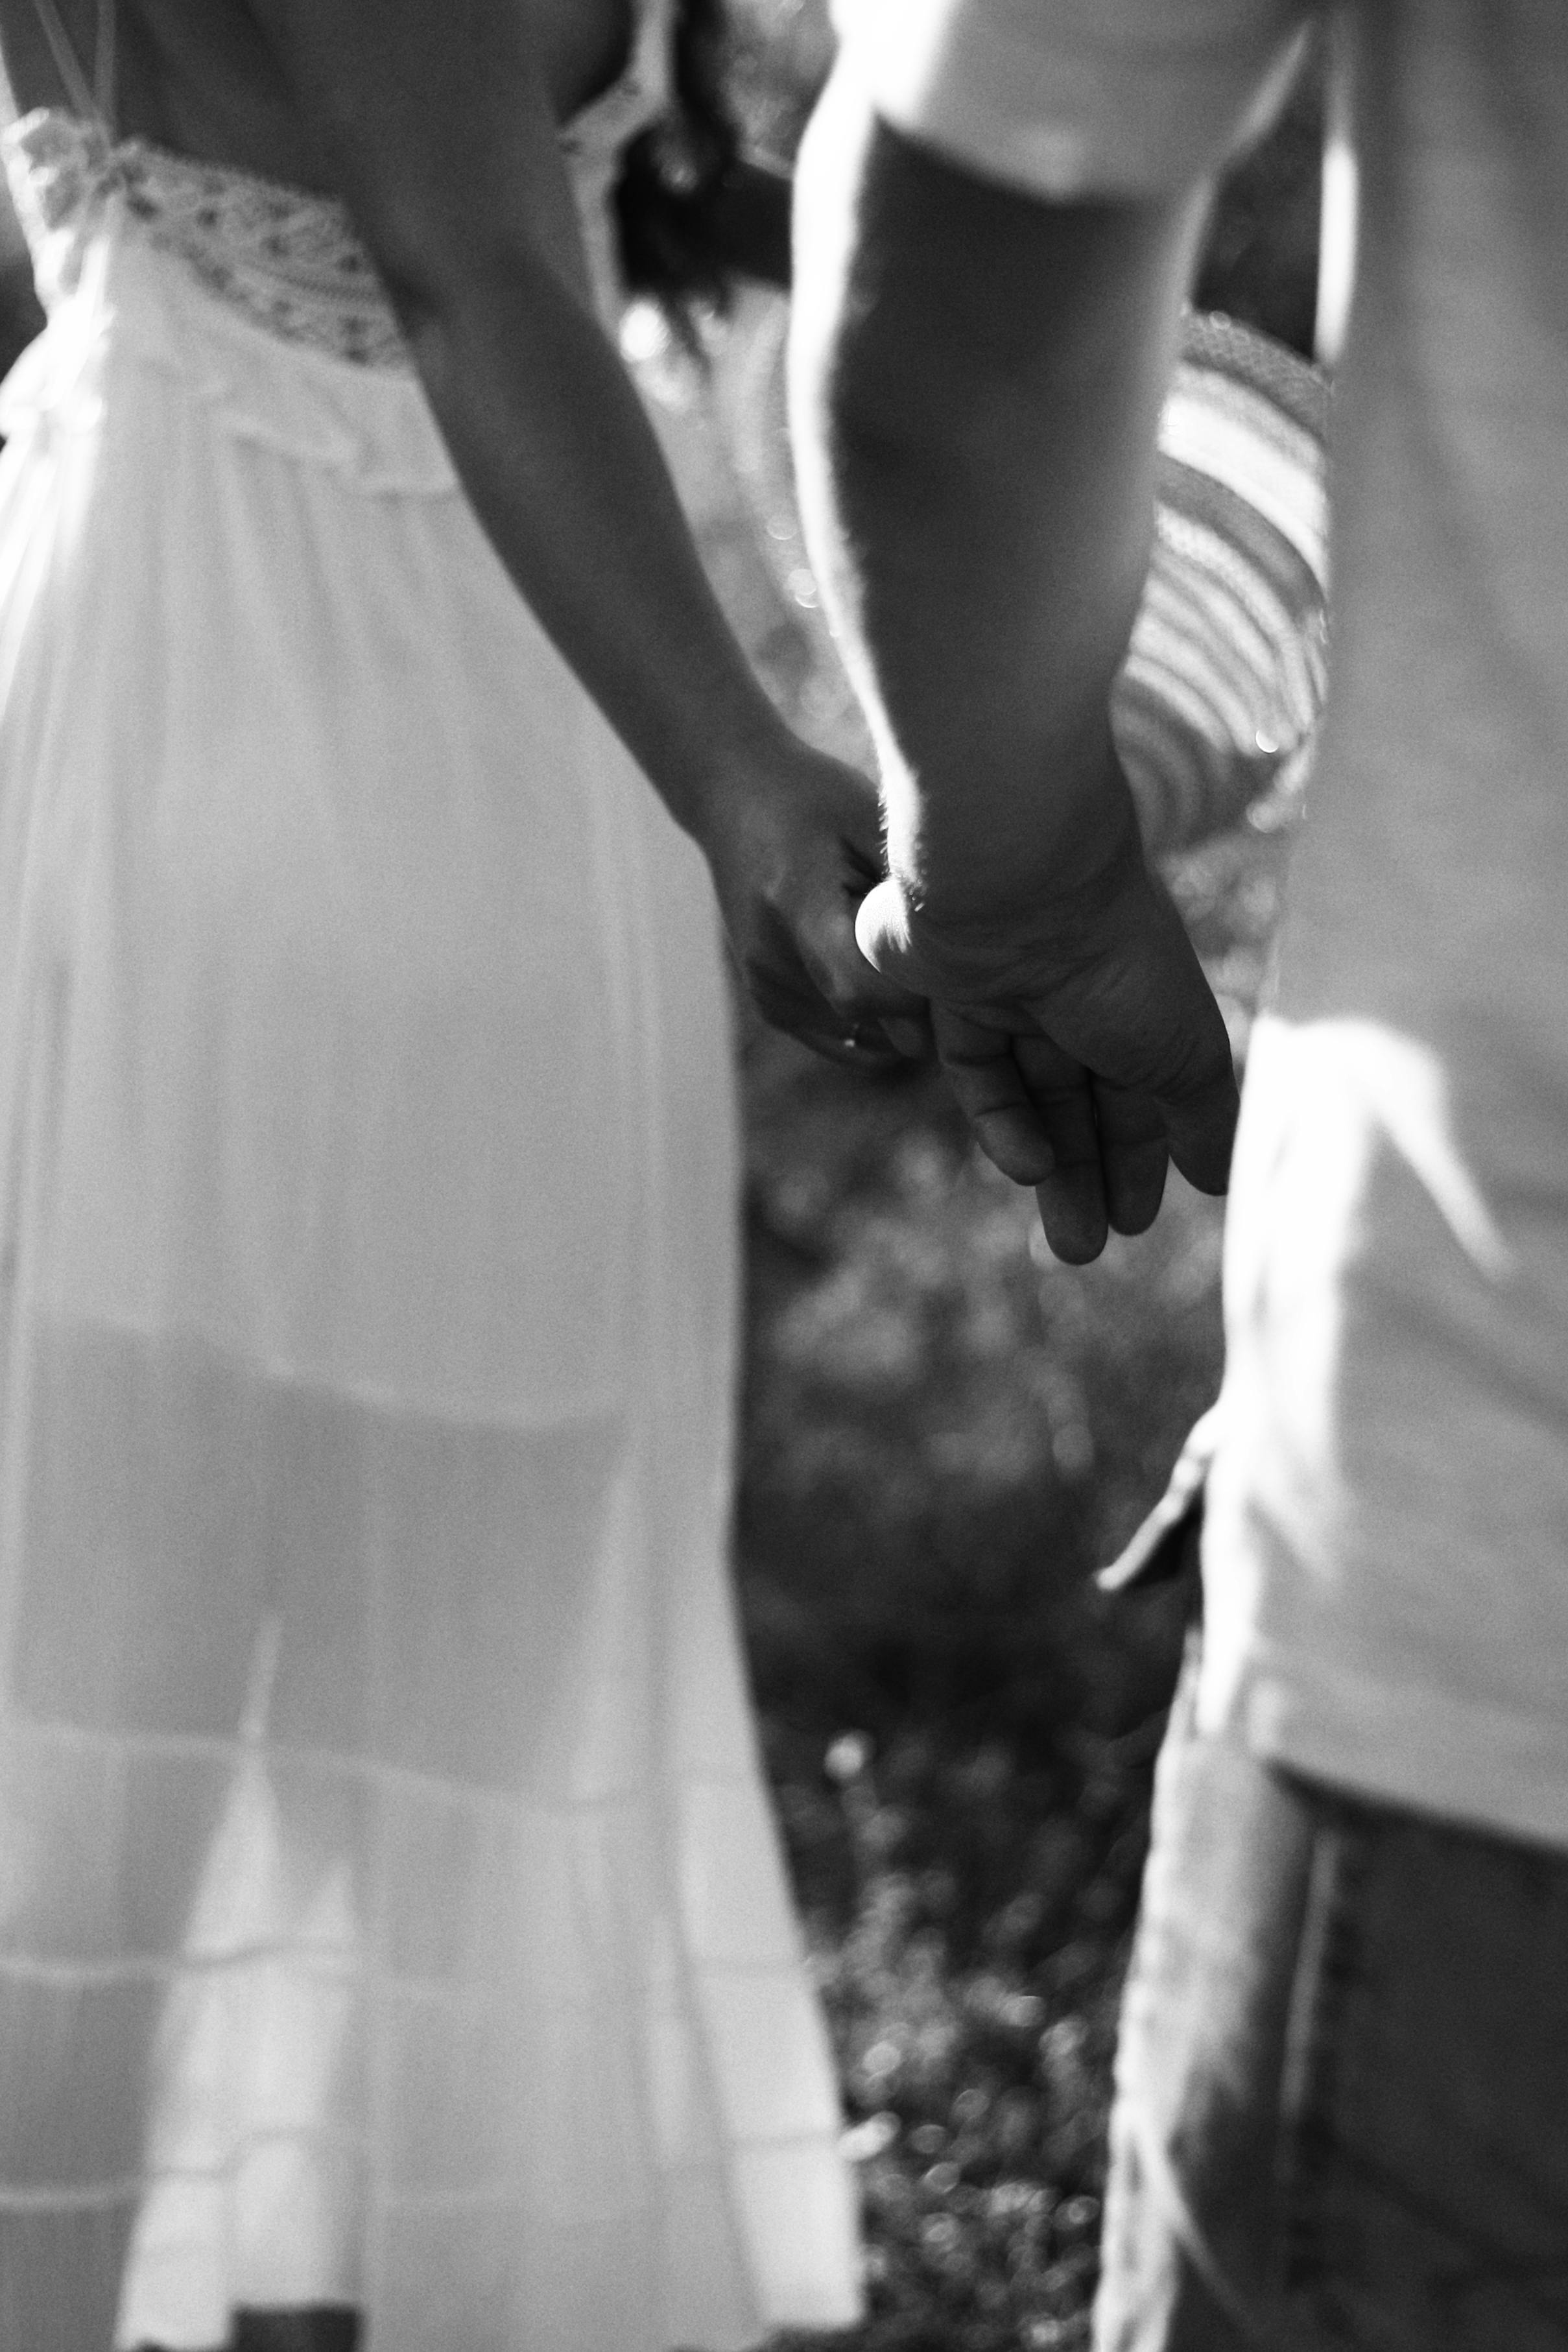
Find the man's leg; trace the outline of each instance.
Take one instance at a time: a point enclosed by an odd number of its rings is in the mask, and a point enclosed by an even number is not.
[[[1270,2175],[1295,1958],[1306,1909],[1313,1834],[1310,1812],[1292,1789],[1239,1750],[1196,1738],[1192,1721],[1196,1675],[1192,1660],[1179,1688],[1156,1777],[1153,1833],[1121,2026],[1095,2352],[1237,2352],[1262,2342],[1254,2319],[1263,2283],[1258,2258],[1270,2241]]]
[[[1258,1763],[1237,1745],[1194,1733],[1189,1675],[1179,1696],[1157,1781],[1153,1841],[1122,2025],[1095,2352],[1568,2352],[1568,1857],[1346,1798]]]

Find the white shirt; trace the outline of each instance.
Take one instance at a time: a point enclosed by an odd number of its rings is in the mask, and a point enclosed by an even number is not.
[[[1568,14],[1556,0],[1366,0],[1357,16],[1363,210],[1358,291],[1334,409],[1335,625],[1331,708],[1292,876],[1276,1004],[1254,1033],[1232,1193],[1226,1262],[1227,1370],[1205,1537],[1205,1650],[1200,1721],[1237,1726],[1258,1752],[1362,1793],[1568,1846]],[[1211,171],[1258,109],[1310,9],[1288,0],[843,0],[847,55],[889,122],[978,173],[1050,197],[1175,189]]]

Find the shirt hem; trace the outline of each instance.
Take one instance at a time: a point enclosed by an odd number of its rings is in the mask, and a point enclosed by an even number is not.
[[[1404,1686],[1341,1665],[1309,1667],[1256,1641],[1238,1663],[1221,1662],[1210,1648],[1200,1677],[1196,1726],[1204,1735],[1231,1734],[1258,1757],[1353,1796],[1553,1850],[1568,1850],[1568,1730],[1563,1722],[1522,1718],[1426,1686]]]
[[[847,57],[877,110],[890,126],[978,175],[1048,200],[1175,194],[1210,175],[1270,114],[1300,58],[1302,11],[1287,4],[1256,10],[1253,21],[1173,29],[1123,28],[1120,38],[1095,24],[1067,29],[996,22],[994,12],[949,0],[840,0],[836,14]]]

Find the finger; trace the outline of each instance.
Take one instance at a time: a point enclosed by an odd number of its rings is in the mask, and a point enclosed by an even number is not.
[[[874,1028],[891,1050],[904,1058],[923,1059],[931,1052],[929,1008],[923,996],[897,980],[878,971],[862,953],[858,940],[855,900],[847,890],[839,890],[818,900],[801,915],[795,932],[799,956],[808,977],[833,1012],[839,1034],[847,1036]]]
[[[1116,1074],[1121,1082],[1154,1094],[1163,1119],[1170,1156],[1182,1173],[1198,1189],[1216,1195],[1226,1191],[1239,1103],[1231,1043],[1226,1022],[1168,892],[1149,877],[1156,941],[1162,930],[1166,947],[1164,983],[1161,991],[1166,1015],[1152,1067],[1142,1075],[1126,1069]]]
[[[794,975],[786,978],[777,961],[764,967],[754,963],[743,973],[752,1003],[766,1022],[824,1057],[867,1071],[886,1070],[904,1066],[910,1057],[891,1043],[878,1022],[847,1024],[841,1015],[822,995],[798,964]]]
[[[868,1066],[877,1060],[892,1066],[900,1058],[874,1024],[858,1027],[843,1020],[811,981],[797,958],[775,953],[764,961],[752,957],[742,966],[742,976],[755,1009],[768,1024],[830,1058],[846,1061],[858,1060]]]
[[[1035,1188],[1046,1239],[1054,1255],[1069,1264],[1085,1264],[1100,1255],[1107,1237],[1108,1215],[1100,1134],[1089,1074],[1049,1038],[1035,1034],[1015,1038],[1015,1056],[1034,1107],[1047,1134],[1053,1155],[1053,1169]]]
[[[818,1036],[843,1045],[849,1030],[794,957],[748,957],[740,968],[750,1000],[769,1026],[814,1043]]]
[[[913,1061],[927,1061],[932,1057],[934,1047],[929,1005],[916,1017],[882,1014],[880,1025],[889,1044],[900,1057]]]
[[[734,956],[743,982],[762,1018],[827,1057],[869,1067],[897,1062],[902,1057],[874,1016],[868,1016],[852,1002],[836,1002],[819,982],[826,977],[841,999],[847,994],[820,954],[813,958],[817,969],[814,972],[804,951],[805,925],[775,908],[763,908],[752,933]],[[837,925],[841,965],[844,940],[856,959],[849,902],[846,896],[837,915]],[[901,1021],[910,1021],[905,994],[864,967],[864,978],[873,988],[893,992]],[[924,1015],[924,1002],[915,999],[915,1019]]]
[[[1149,1097],[1095,1080],[1093,1095],[1108,1221],[1111,1230],[1128,1235],[1142,1234],[1154,1223],[1163,1197],[1169,1155],[1163,1118],[1158,1105]]]
[[[906,1059],[881,1039],[874,1042],[849,1034],[840,1035],[831,1032],[800,1029],[795,1033],[799,1042],[822,1057],[866,1073],[884,1073],[904,1067]]]
[[[1034,1188],[1044,1236],[1053,1255],[1064,1263],[1079,1266],[1091,1262],[1101,1254],[1109,1233],[1104,1192],[1098,1170],[1079,1169],[1052,1174]]]
[[[1014,1054],[1015,1039],[1006,1030],[984,1024],[940,1004],[931,1006],[931,1020],[938,1057],[953,1092],[982,1149],[1004,1174],[1022,1185],[1038,1184],[1054,1168],[1055,1158],[1045,1125],[1030,1097]]]
[[[1239,1107],[1239,1091],[1227,1051],[1225,1063],[1205,1084],[1162,1103],[1172,1160],[1190,1183],[1205,1193],[1221,1194],[1226,1192]]]

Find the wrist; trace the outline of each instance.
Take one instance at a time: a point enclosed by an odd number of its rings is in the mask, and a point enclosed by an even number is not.
[[[1037,924],[1043,912],[1055,907],[1076,919],[1102,908],[1144,877],[1144,856],[1135,808],[1120,764],[1111,753],[1090,788],[1073,795],[1021,795],[919,811],[902,824],[890,808],[887,832],[889,869],[909,906],[912,933],[939,933],[958,942],[972,932],[993,935],[1013,917]]]
[[[663,794],[680,825],[711,858],[716,844],[729,836],[750,812],[775,793],[798,761],[809,756],[758,688],[754,708],[740,701],[716,717],[710,706],[703,714],[705,722],[699,740],[686,741],[669,764],[679,779],[679,799],[669,791]]]

